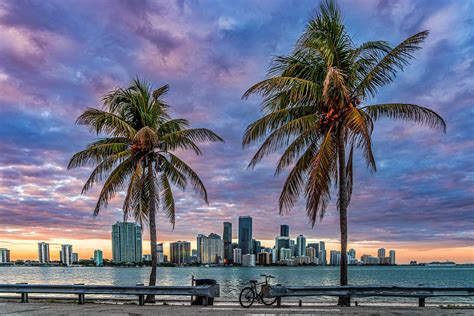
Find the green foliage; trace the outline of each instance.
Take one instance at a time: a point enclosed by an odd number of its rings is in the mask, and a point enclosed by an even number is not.
[[[379,89],[395,80],[397,71],[402,71],[414,57],[413,53],[420,49],[420,45],[428,35],[428,31],[419,32],[395,46],[383,41],[371,41],[358,45],[353,42],[344,25],[342,15],[336,2],[332,0],[322,2],[316,16],[310,21],[291,54],[274,58],[266,79],[253,85],[244,93],[243,99],[255,94],[263,96],[261,107],[263,116],[248,126],[243,137],[242,147],[262,143],[249,164],[252,169],[266,156],[284,150],[277,164],[275,176],[290,167],[279,201],[280,213],[291,211],[298,199],[303,195],[306,201],[306,209],[309,220],[313,226],[318,218],[322,218],[329,202],[331,186],[338,183],[339,170],[338,156],[345,157],[345,148],[349,148],[349,154],[344,168],[347,196],[341,197],[348,203],[352,195],[354,150],[360,151],[370,170],[376,170],[371,137],[375,122],[384,117],[416,122],[429,127],[446,131],[446,125],[442,118],[432,110],[413,104],[382,104],[365,106],[368,97],[374,97]]]

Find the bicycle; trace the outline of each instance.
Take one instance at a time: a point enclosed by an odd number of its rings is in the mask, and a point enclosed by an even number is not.
[[[251,286],[245,287],[241,292],[239,297],[239,301],[240,305],[244,308],[250,308],[256,299],[258,302],[268,306],[272,305],[276,302],[277,298],[266,298],[262,296],[262,290],[258,291],[257,289],[257,285],[262,285],[269,286],[269,279],[274,278],[273,276],[269,275],[262,274],[261,277],[265,277],[265,281],[260,283],[256,280],[250,280]]]

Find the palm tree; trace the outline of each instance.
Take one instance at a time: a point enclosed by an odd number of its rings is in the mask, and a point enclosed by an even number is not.
[[[103,109],[89,108],[77,118],[76,124],[88,126],[92,133],[107,136],[93,142],[84,150],[74,154],[69,163],[68,169],[91,165],[94,169],[82,189],[83,195],[97,183],[105,179],[93,213],[96,217],[101,210],[106,208],[109,202],[118,192],[125,191],[123,207],[124,221],[131,215],[141,226],[145,223],[149,225],[152,263],[149,285],[156,285],[156,275],[157,257],[156,212],[160,208],[168,218],[174,229],[175,223],[175,204],[172,185],[184,191],[189,182],[208,204],[208,196],[202,181],[193,169],[174,153],[178,150],[192,150],[197,156],[202,154],[197,144],[203,142],[224,141],[216,133],[204,128],[188,128],[189,124],[187,120],[170,118],[167,105],[162,98],[169,91],[169,86],[165,85],[153,90],[151,85],[136,78],[128,88],[116,88],[103,96]],[[147,301],[154,301],[154,296],[148,296]]]
[[[274,58],[266,79],[254,85],[245,92],[243,99],[257,93],[264,98],[261,107],[264,116],[248,126],[243,137],[243,148],[264,141],[250,162],[249,167],[253,168],[264,157],[283,149],[283,153],[277,164],[275,176],[291,166],[279,198],[279,212],[284,213],[291,211],[302,194],[306,201],[306,210],[310,223],[314,226],[317,218],[323,218],[329,202],[332,184],[338,191],[337,205],[339,212],[341,241],[340,285],[347,285],[347,209],[352,195],[353,175],[353,157],[355,149],[360,149],[369,168],[375,172],[376,166],[372,150],[371,136],[375,121],[384,118],[399,119],[415,122],[445,131],[446,125],[442,118],[432,110],[414,104],[394,103],[367,105],[370,97],[374,97],[379,89],[393,81],[397,72],[403,69],[413,57],[413,53],[420,49],[420,45],[428,35],[428,31],[417,33],[394,47],[384,41],[370,41],[357,46],[352,40],[344,25],[341,13],[335,1],[329,0],[322,3],[316,17],[310,21],[291,54]],[[339,305],[350,305],[349,299],[339,298]]]

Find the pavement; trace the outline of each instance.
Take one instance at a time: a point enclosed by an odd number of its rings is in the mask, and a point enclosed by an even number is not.
[[[195,315],[230,316],[238,315],[253,316],[296,315],[388,315],[474,315],[474,307],[467,307],[443,308],[431,306],[427,307],[403,306],[366,306],[350,307],[322,306],[310,306],[304,307],[288,306],[279,308],[262,306],[258,305],[249,309],[244,309],[236,305],[199,306],[169,305],[152,305],[141,306],[133,304],[100,304],[92,303],[80,305],[71,302],[67,303],[57,303],[35,302],[27,303],[5,302],[0,302],[0,315],[75,315],[73,316],[85,315],[89,316],[94,315],[128,315],[132,316],[145,315],[165,315],[176,316]]]

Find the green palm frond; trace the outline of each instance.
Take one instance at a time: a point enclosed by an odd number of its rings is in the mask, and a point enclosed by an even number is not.
[[[85,166],[95,165],[102,162],[103,160],[107,159],[111,156],[116,155],[127,150],[129,146],[130,140],[127,138],[115,137],[107,138],[96,141],[89,145],[88,145],[86,149],[75,154],[73,156],[70,160],[67,167],[69,169]]]
[[[393,103],[389,104],[383,104],[371,105],[361,108],[365,112],[375,121],[376,121],[382,118],[399,119],[407,121],[412,121],[435,129],[439,129],[446,133],[447,125],[442,117],[435,112],[427,108],[413,104],[397,103]]]
[[[76,121],[76,124],[88,126],[90,130],[98,135],[103,133],[117,137],[125,137],[132,138],[137,131],[123,118],[115,114],[101,110],[92,108],[88,108],[85,112],[80,115]]]
[[[410,60],[414,58],[413,53],[418,50],[421,49],[420,44],[425,40],[429,33],[428,31],[422,31],[408,38],[383,56],[382,56],[377,52],[373,52],[370,57],[371,58],[378,59],[378,63],[373,66],[363,71],[363,78],[355,90],[356,95],[361,95],[365,97],[369,95],[373,97],[376,95],[377,89],[392,82],[397,72],[403,70],[404,66],[408,65]]]
[[[364,155],[367,165],[371,170],[376,171],[376,166],[375,159],[373,155],[371,141],[371,136],[370,123],[367,122],[363,111],[354,107],[351,107],[345,116],[344,126],[345,126],[349,129],[352,142],[356,144],[357,148],[361,149]]]
[[[161,203],[162,209],[164,213],[168,218],[174,230],[176,220],[175,204],[173,193],[168,178],[166,174],[162,173],[160,176],[160,180],[161,196],[162,196]]]

